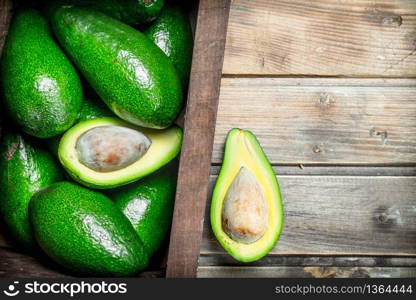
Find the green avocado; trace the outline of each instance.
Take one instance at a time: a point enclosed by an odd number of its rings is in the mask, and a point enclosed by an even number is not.
[[[125,276],[132,275],[145,268],[148,263],[148,256],[140,239],[129,221],[120,211],[111,200],[99,192],[90,190],[69,182],[58,182],[36,193],[31,199],[29,210],[34,234],[38,243],[48,256],[61,265],[77,273],[94,276]]]
[[[182,90],[179,78],[173,65],[167,56],[143,34],[129,26],[122,23],[99,12],[83,8],[69,7],[65,6],[49,10],[52,26],[57,37],[63,47],[81,71],[93,89],[114,113],[121,118],[131,123],[144,127],[162,129],[171,125],[177,116],[182,106]]]
[[[226,141],[223,163],[213,191],[210,215],[212,229],[216,237],[225,250],[238,261],[251,262],[259,259],[266,255],[277,243],[283,226],[283,208],[279,185],[273,170],[257,139],[250,131],[238,129],[232,129],[228,134]]]
[[[4,137],[0,146],[0,213],[2,218],[7,226],[12,237],[24,248],[32,248],[36,246],[30,226],[28,206],[31,198],[35,192],[55,182],[62,180],[63,174],[61,167],[48,152],[40,147],[28,137],[22,135],[14,131],[8,130]]]
[[[88,120],[105,117],[115,117],[114,113],[108,109],[108,108],[102,101],[95,99],[84,99],[84,103],[79,114],[78,118],[77,123]]]
[[[103,102],[95,99],[84,99],[83,105],[79,114],[78,118],[77,123],[88,120],[105,117],[114,117],[114,115]],[[62,136],[60,135],[47,140],[47,144],[50,151],[56,156],[58,155],[59,142]]]
[[[130,221],[143,242],[149,256],[153,255],[159,248],[171,225],[175,195],[177,175],[177,163],[176,160],[173,164],[163,168],[157,172],[144,178],[139,181],[109,192],[109,196],[116,204],[124,214]]]
[[[76,120],[82,105],[82,88],[77,72],[53,39],[52,34],[46,21],[37,10],[28,9],[18,11],[12,21],[9,33],[8,33],[3,51],[0,74],[5,105],[10,115],[25,132],[38,138],[47,138],[59,135],[71,127]]]
[[[175,67],[181,80],[184,89],[187,87],[188,83],[192,60],[193,42],[192,30],[190,24],[188,15],[184,12],[182,8],[174,4],[167,4],[163,9],[158,19],[151,24],[144,32],[171,60]]]
[[[157,18],[164,4],[164,0],[98,0],[53,0],[46,4],[49,5],[54,4],[73,5],[88,8],[99,11],[126,24],[133,25],[138,25],[150,22]]]
[[[152,173],[168,163],[177,156],[180,151],[182,140],[182,129],[176,126],[161,130],[142,128],[115,118],[100,118],[81,122],[65,133],[60,142],[58,152],[59,159],[70,176],[76,181],[86,186],[99,189],[108,189],[131,183]]]

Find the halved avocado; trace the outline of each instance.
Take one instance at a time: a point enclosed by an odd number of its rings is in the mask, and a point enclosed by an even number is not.
[[[78,123],[64,134],[60,142],[58,152],[59,159],[66,170],[74,180],[86,186],[101,189],[114,188],[137,180],[155,171],[169,162],[179,154],[182,141],[182,129],[176,126],[161,130],[142,128],[115,118],[99,118]]]
[[[225,147],[223,163],[213,192],[210,215],[212,229],[216,237],[225,250],[236,260],[244,262],[251,262],[259,259],[266,255],[277,243],[283,226],[283,205],[279,185],[273,170],[256,137],[249,131],[234,128],[228,134]]]

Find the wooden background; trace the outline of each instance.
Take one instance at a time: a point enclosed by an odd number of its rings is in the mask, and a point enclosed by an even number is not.
[[[231,5],[215,134],[210,182],[213,187],[222,159],[225,136],[230,128],[238,127],[251,130],[257,135],[274,168],[281,186],[285,210],[285,225],[279,242],[269,255],[258,262],[243,264],[236,262],[221,248],[213,235],[206,215],[197,276],[203,277],[416,277],[416,32],[416,0],[314,0],[233,0]]]

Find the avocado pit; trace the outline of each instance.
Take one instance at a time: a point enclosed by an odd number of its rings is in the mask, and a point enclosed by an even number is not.
[[[261,238],[266,232],[269,221],[269,210],[264,191],[254,175],[249,169],[243,166],[233,180],[227,192],[223,203],[222,212],[222,226],[225,233],[233,240],[240,243],[249,244],[253,243]]]
[[[98,172],[109,172],[122,169],[132,164],[140,159],[147,151],[151,145],[151,140],[141,132],[133,129],[121,126],[100,126],[91,129],[82,134],[78,139],[76,144],[76,148],[78,159],[82,164],[91,169]]]

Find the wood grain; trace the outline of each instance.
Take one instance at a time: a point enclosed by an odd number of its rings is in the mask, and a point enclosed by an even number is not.
[[[212,150],[220,81],[222,68],[230,0],[201,0],[199,5],[194,47],[193,59],[185,120],[185,130],[180,163],[178,182],[169,250],[166,277],[195,277],[202,236],[202,229],[206,198],[208,194],[208,183],[210,168],[210,161]]]
[[[298,165],[294,166],[288,165],[276,165],[272,167],[276,175],[327,175],[362,176],[416,176],[416,167],[410,166],[402,166],[398,167],[384,166],[380,167],[376,166],[326,166],[304,165]],[[216,165],[211,167],[211,175],[218,175],[221,167]]]
[[[356,255],[376,256],[380,255],[393,256],[416,256],[416,187],[416,177],[386,176],[375,177],[367,176],[295,176],[278,176],[284,201],[285,219],[283,231],[277,246],[271,251],[270,255]],[[201,254],[206,255],[221,254],[225,253],[213,235],[209,224],[209,220],[206,216]],[[215,176],[211,176],[211,186],[215,180]]]
[[[12,11],[12,1],[10,0],[0,0],[0,9],[1,7],[0,14],[0,54],[1,54],[6,36],[8,31],[9,25],[11,18],[12,14],[11,9]]]
[[[214,266],[212,267],[199,267],[197,276],[201,278],[278,278],[373,278],[371,277],[378,278],[388,277],[399,278],[416,278],[416,268],[396,267],[321,267],[317,266],[301,267],[288,267],[284,266],[280,267],[232,267]]]
[[[300,0],[233,0],[231,9],[223,73],[228,74],[297,75],[312,75],[329,76],[414,77],[416,73],[416,1],[408,0],[345,0],[341,1],[325,0],[306,1]]]
[[[271,162],[277,164],[348,164],[359,165],[414,164],[416,160],[416,79],[333,79],[311,78],[224,78],[222,81],[212,161],[215,165],[222,161],[224,143],[227,132],[232,128],[237,127],[251,130],[258,138]]]

